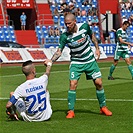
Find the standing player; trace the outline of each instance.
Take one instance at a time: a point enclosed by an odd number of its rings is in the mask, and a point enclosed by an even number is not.
[[[16,108],[22,117],[24,121],[42,121],[47,120],[51,117],[52,113],[52,111],[50,103],[50,98],[48,90],[46,89],[47,87],[48,81],[48,77],[50,73],[52,63],[50,59],[49,61],[48,58],[44,63],[47,65],[46,70],[46,71],[43,75],[38,78],[34,78],[36,77],[36,70],[34,64],[30,60],[23,63],[22,68],[22,70],[26,77],[26,81],[19,86],[17,87],[15,91],[10,93],[11,97],[9,101],[8,101],[6,105],[7,111],[6,111],[10,118],[18,120],[18,118],[16,112]]]
[[[129,54],[129,47],[132,46],[133,46],[133,44],[132,44],[128,42],[127,41],[128,37],[126,31],[127,27],[128,28],[130,24],[128,21],[124,21],[121,28],[118,29],[116,33],[117,40],[117,44],[114,56],[114,61],[110,68],[108,79],[109,80],[114,80],[114,77],[113,79],[112,75],[117,65],[120,58],[123,58],[128,66],[128,68],[131,74],[133,80],[133,66],[132,66]]]
[[[25,30],[26,22],[26,18],[27,18],[24,11],[23,13],[22,11],[22,15],[20,17],[21,26],[21,30]]]
[[[99,59],[100,54],[99,47],[96,39],[94,35],[90,29],[89,25],[85,23],[76,23],[76,19],[74,15],[70,13],[65,16],[65,21],[64,21],[67,28],[67,31],[63,33],[60,37],[59,46],[58,50],[56,51],[51,60],[52,60],[52,62],[56,61],[61,55],[62,51],[66,44],[68,44],[68,48],[69,46],[71,52],[70,53],[71,57],[70,72],[69,76],[70,82],[70,87],[68,93],[68,106],[69,110],[67,115],[66,118],[71,118],[75,117],[74,108],[76,100],[76,90],[78,83],[78,79],[79,81],[81,74],[84,72],[86,74],[86,78],[87,80],[92,79],[96,88],[96,94],[99,102],[100,108],[100,113],[109,116],[113,115],[112,114],[112,112],[107,109],[106,104],[104,90],[102,84],[101,73],[99,69],[98,65],[96,61],[93,53],[90,46],[88,36],[91,38],[95,46],[96,50],[96,54],[98,57]]]

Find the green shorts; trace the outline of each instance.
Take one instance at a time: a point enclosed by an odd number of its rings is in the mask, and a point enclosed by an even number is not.
[[[129,58],[130,57],[128,51],[115,51],[114,60],[119,60],[121,58],[126,59],[124,58]]]
[[[86,74],[86,78],[87,80],[92,79],[100,78],[101,77],[101,73],[97,63],[96,61],[93,62],[85,64],[71,64],[70,66],[69,79],[72,80],[79,80],[82,73],[85,73]]]

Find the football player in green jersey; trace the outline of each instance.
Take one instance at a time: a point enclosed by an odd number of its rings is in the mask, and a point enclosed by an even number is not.
[[[100,52],[99,47],[97,41],[88,24],[86,23],[76,23],[76,19],[74,15],[70,13],[66,15],[64,21],[67,29],[66,32],[62,33],[60,37],[59,44],[59,46],[57,50],[54,54],[52,58],[51,57],[52,62],[56,61],[61,55],[62,51],[66,44],[67,44],[70,49],[71,60],[70,67],[69,79],[70,81],[70,87],[68,93],[68,106],[69,110],[67,115],[66,118],[71,118],[75,117],[74,108],[74,107],[76,100],[76,90],[78,83],[78,79],[79,81],[81,74],[84,72],[86,74],[86,78],[87,80],[92,79],[96,88],[96,94],[99,102],[100,108],[100,112],[101,114],[105,114],[107,116],[111,116],[112,114],[112,112],[107,109],[106,104],[105,96],[104,91],[102,84],[101,73],[91,48],[90,45],[90,41],[89,37],[90,37],[95,46],[96,50],[97,60],[100,56]]]
[[[116,37],[117,41],[117,44],[114,56],[114,61],[110,68],[108,79],[109,80],[114,80],[114,77],[113,79],[112,75],[117,65],[120,58],[123,58],[128,66],[128,68],[131,74],[133,80],[133,66],[132,66],[130,58],[129,53],[130,46],[133,46],[133,44],[132,44],[129,42],[127,42],[128,36],[126,32],[126,30],[129,26],[131,24],[127,21],[124,21],[121,28],[118,29],[116,33],[117,39]]]

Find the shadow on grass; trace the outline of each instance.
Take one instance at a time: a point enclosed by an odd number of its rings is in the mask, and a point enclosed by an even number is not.
[[[114,77],[114,80],[120,79],[123,80],[133,80],[128,78],[122,77]]]
[[[98,114],[99,116],[100,113],[89,110],[77,109],[74,110],[75,114],[78,113],[82,113],[85,114],[83,113],[92,114]],[[64,112],[66,115],[68,111],[66,110],[53,110],[53,113],[63,112],[62,113]]]

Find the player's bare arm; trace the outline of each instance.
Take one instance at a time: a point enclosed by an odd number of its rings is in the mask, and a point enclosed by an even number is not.
[[[97,40],[93,32],[92,37],[92,42],[94,43],[96,50],[96,55],[98,56],[97,58],[98,60],[100,56],[100,52]]]
[[[46,72],[43,74],[46,74],[48,77],[50,74],[50,72],[52,64],[52,60],[46,59],[44,62],[44,63],[46,66]]]
[[[6,105],[6,108],[9,109],[12,105],[12,104],[9,100]]]
[[[62,52],[60,48],[58,48],[56,52],[54,54],[52,58],[51,57],[52,62],[54,62],[61,56]]]
[[[129,43],[131,42],[125,42],[120,36],[119,39],[120,43],[128,45],[133,46],[133,44]]]

